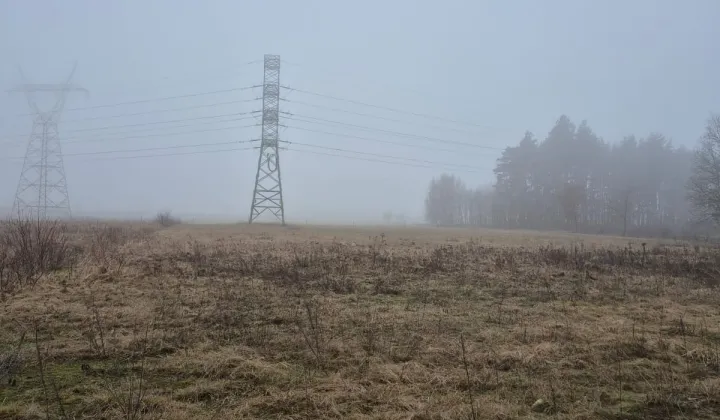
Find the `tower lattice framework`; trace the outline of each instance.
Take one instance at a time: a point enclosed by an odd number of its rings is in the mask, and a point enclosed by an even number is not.
[[[285,221],[282,188],[279,152],[279,113],[280,91],[280,65],[281,61],[279,55],[264,55],[264,64],[263,98],[261,143],[249,221],[251,223],[268,210],[284,225]]]
[[[22,84],[9,92],[23,92],[34,114],[32,132],[28,142],[24,161],[13,204],[13,214],[17,216],[39,218],[71,218],[71,211],[58,128],[58,122],[65,104],[66,95],[71,92],[87,92],[86,90],[70,83],[75,70],[73,69],[66,82],[61,84]],[[45,111],[40,109],[33,95],[38,92],[55,94],[56,100],[53,107]]]

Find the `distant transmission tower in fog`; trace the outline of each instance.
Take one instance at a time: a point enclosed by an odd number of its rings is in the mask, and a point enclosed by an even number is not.
[[[251,223],[268,210],[279,220],[285,225],[279,152],[279,142],[280,62],[280,55],[264,55],[264,62],[263,102],[261,143],[249,221]]]
[[[13,214],[17,216],[39,218],[44,219],[48,217],[67,218],[71,217],[70,204],[58,130],[58,121],[64,106],[67,94],[73,92],[88,92],[84,88],[69,83],[75,71],[74,67],[66,82],[62,84],[32,84],[24,83],[8,92],[23,92],[33,113],[33,125],[26,152],[13,206]],[[47,111],[40,110],[35,100],[35,93],[54,93],[56,97],[55,105]]]

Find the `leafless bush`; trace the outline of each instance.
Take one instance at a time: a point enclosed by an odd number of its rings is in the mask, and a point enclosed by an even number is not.
[[[156,222],[160,225],[164,227],[168,227],[182,223],[180,219],[173,216],[169,210],[164,212],[159,212],[156,216]]]
[[[207,270],[208,264],[208,256],[206,251],[206,247],[197,240],[192,240],[189,245],[190,251],[188,254],[193,273],[193,277],[196,279],[200,276],[205,274]]]
[[[325,358],[325,352],[327,344],[326,329],[322,318],[318,314],[323,310],[319,302],[312,300],[304,300],[302,309],[298,309],[295,316],[295,323],[307,347],[313,355],[318,366],[322,368]],[[306,322],[302,319],[306,317]]]
[[[50,374],[47,364],[50,357],[48,350],[42,351],[39,336],[40,326],[37,321],[34,321],[34,336],[37,366],[39,375],[44,403],[45,414],[47,419],[51,419],[51,404],[53,404],[57,413],[56,417],[60,419],[64,419],[68,418],[63,401],[60,395],[59,388],[55,379],[54,375]],[[48,394],[52,391],[52,395]]]
[[[98,225],[92,228],[88,250],[88,255],[101,270],[107,271],[114,262],[118,267],[122,267],[124,262],[120,256],[119,249],[122,244],[128,241],[128,232],[124,229],[120,227],[107,225]]]
[[[67,236],[65,230],[65,226],[59,222],[28,218],[22,219],[18,218],[7,221],[0,228],[0,296],[20,289],[27,286],[34,286],[44,274],[64,267],[70,256]]]
[[[133,358],[139,358],[139,365],[130,370],[121,365],[116,367],[116,371],[134,371],[135,373],[124,378],[124,383],[117,383],[110,381],[108,377],[103,378],[103,386],[110,395],[110,400],[111,406],[117,417],[126,420],[139,420],[145,418],[149,418],[148,413],[147,391],[146,362],[148,337],[150,326],[148,325],[145,330],[144,337],[138,341],[140,345],[138,352]],[[93,369],[88,366],[84,369],[91,373]]]
[[[95,300],[95,296],[91,294],[86,301],[85,304],[91,314],[86,323],[85,328],[82,334],[87,340],[91,346],[95,354],[103,358],[107,356],[105,329],[105,324]]]
[[[24,360],[21,353],[22,348],[25,340],[26,332],[23,332],[17,345],[14,350],[5,354],[0,353],[0,384],[6,383],[11,386],[15,385],[15,378],[22,370],[24,364]]]
[[[145,371],[144,358],[138,372],[135,377],[128,378],[125,386],[116,388],[110,387],[111,399],[117,409],[121,414],[123,419],[130,420],[142,419],[144,415],[144,407],[146,406]]]
[[[9,288],[10,278],[10,266],[11,262],[10,253],[9,247],[7,243],[4,243],[3,236],[0,236],[0,298],[3,294]]]
[[[468,399],[471,410],[471,414],[470,418],[473,420],[477,420],[478,417],[475,408],[474,400],[474,396],[472,390],[470,371],[469,365],[467,357],[467,353],[464,335],[460,334],[460,340],[462,360],[463,367],[466,375],[467,389]]]

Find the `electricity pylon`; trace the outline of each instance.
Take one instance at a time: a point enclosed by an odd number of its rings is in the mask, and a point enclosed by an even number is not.
[[[279,140],[280,64],[280,55],[264,55],[264,62],[263,102],[262,117],[262,131],[259,158],[249,220],[250,224],[266,211],[271,212],[284,226],[285,222],[279,153]]]
[[[29,139],[13,206],[13,214],[17,216],[44,219],[48,217],[71,218],[71,211],[58,128],[58,121],[65,104],[67,94],[73,92],[89,93],[86,89],[70,83],[75,71],[74,67],[65,83],[59,84],[33,84],[25,83],[16,87],[8,92],[23,92],[33,113],[33,128]],[[56,97],[55,104],[51,109],[44,111],[39,108],[33,95],[39,92],[54,93]]]

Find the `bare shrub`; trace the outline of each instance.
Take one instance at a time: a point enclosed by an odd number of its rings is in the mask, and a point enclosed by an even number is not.
[[[121,245],[128,241],[128,232],[124,229],[120,227],[107,225],[96,225],[92,230],[90,237],[90,243],[88,249],[88,255],[97,266],[103,271],[109,270],[112,265],[116,265],[119,269],[124,263],[121,254],[118,252]]]
[[[467,353],[465,339],[463,334],[460,334],[460,340],[462,360],[463,367],[466,375],[467,389],[468,399],[471,410],[471,414],[470,419],[475,420],[478,418],[475,408],[474,397],[472,390],[472,385],[469,365],[467,357]]]
[[[94,294],[90,294],[90,296],[86,299],[85,304],[91,315],[87,320],[82,334],[87,340],[95,354],[103,358],[107,356],[106,341],[105,323],[98,307],[96,303]]]
[[[18,218],[7,221],[0,228],[0,296],[23,288],[27,286],[33,287],[41,277],[50,272],[64,267],[68,261],[70,255],[65,226],[58,221],[51,221],[27,218],[23,219]]]
[[[133,372],[118,381],[114,380],[109,372],[101,370],[97,371],[88,365],[83,365],[83,370],[86,375],[100,374],[102,386],[109,393],[110,412],[117,418],[125,420],[138,420],[152,417],[148,414],[152,408],[147,400],[147,376],[146,372],[148,336],[150,329],[149,323],[145,329],[144,336],[137,339],[138,346],[137,353],[127,359],[123,359],[112,368],[116,372]],[[132,363],[134,361],[139,363]]]
[[[0,298],[6,289],[9,289],[10,277],[10,250],[8,245],[3,239],[2,233],[0,231]]]
[[[295,317],[295,323],[307,347],[311,352],[314,357],[318,367],[322,367],[324,364],[326,347],[327,347],[326,327],[323,318],[318,314],[323,311],[322,305],[318,301],[312,300],[305,300],[302,305],[302,309],[298,308]],[[307,320],[303,320],[306,316]]]
[[[41,342],[39,338],[40,326],[37,320],[34,320],[34,340],[37,366],[42,392],[44,402],[45,418],[51,419],[51,404],[54,406],[56,413],[55,417],[62,419],[68,418],[63,400],[60,394],[60,390],[53,374],[51,373],[52,369],[48,369],[49,361],[52,359],[47,348],[43,352],[41,348]]]
[[[163,227],[168,227],[176,225],[181,223],[180,219],[173,216],[170,211],[166,211],[162,212],[158,212],[155,221]]]
[[[0,352],[0,385],[4,385],[6,383],[9,385],[14,386],[16,381],[15,377],[21,373],[25,361],[22,356],[21,352],[25,340],[26,332],[23,332],[17,345],[13,350],[4,354]]]

